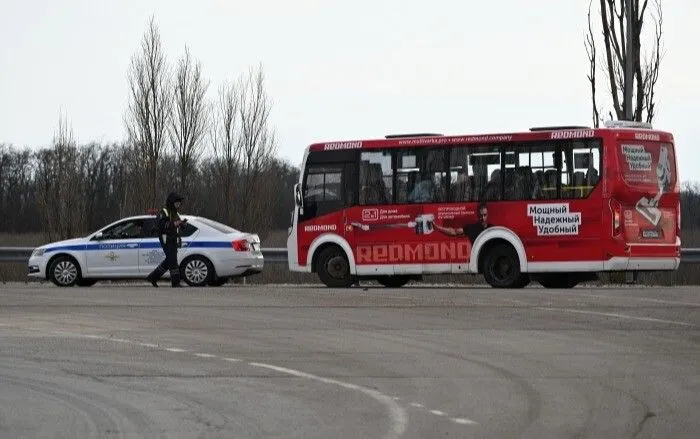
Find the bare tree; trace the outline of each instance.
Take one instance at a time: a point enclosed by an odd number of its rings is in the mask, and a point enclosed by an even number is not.
[[[230,82],[226,82],[219,87],[217,103],[212,112],[213,123],[210,135],[211,145],[218,164],[223,175],[221,180],[223,187],[218,191],[222,196],[220,203],[223,208],[222,214],[225,221],[232,222],[232,215],[233,199],[235,195],[234,181],[241,156],[240,138],[239,108],[240,104],[239,99],[238,86]]]
[[[39,199],[46,232],[49,238],[65,239],[75,237],[77,233],[85,231],[86,224],[84,220],[85,201],[82,195],[81,186],[79,153],[73,131],[65,117],[61,114],[59,118],[59,123],[54,135],[51,149],[44,152],[40,159],[38,173],[41,184],[39,190]]]
[[[590,61],[590,70],[587,77],[590,83],[592,103],[592,113],[593,123],[595,127],[599,127],[600,123],[600,117],[599,110],[597,106],[596,89],[596,74],[597,58],[596,45],[591,23],[591,8],[592,0],[589,2],[588,19],[588,33],[586,36],[585,45],[587,54]]]
[[[264,197],[260,197],[256,194],[256,190],[262,190],[265,176],[265,170],[269,168],[277,150],[275,134],[270,124],[271,101],[265,90],[265,80],[262,67],[260,64],[257,69],[251,69],[240,90],[240,103],[239,107],[240,125],[241,166],[239,187],[243,190],[239,191],[242,223],[240,227],[247,227],[253,224],[260,228],[269,222],[269,211],[263,207],[268,202]]]
[[[631,119],[637,121],[651,122],[656,114],[655,87],[658,80],[662,54],[662,25],[663,21],[661,0],[652,0],[653,10],[646,9],[650,0],[600,0],[600,14],[605,55],[601,67],[606,76],[605,81],[611,96],[613,109],[618,120]],[[585,44],[590,66],[588,78],[591,85],[591,94],[593,110],[593,123],[598,127],[600,118],[596,92],[596,66],[599,61],[597,56],[595,35],[593,30],[590,0],[588,18],[588,31]],[[647,54],[642,54],[643,25],[649,14],[654,24],[654,33],[650,43],[651,47]],[[631,75],[625,75],[628,60],[631,64]],[[631,108],[631,118],[626,113],[626,108]],[[626,4],[632,5],[628,11]],[[626,100],[626,86],[628,91]]]
[[[167,126],[171,116],[172,98],[170,73],[162,48],[159,31],[152,17],[148,28],[143,37],[141,45],[141,53],[132,57],[128,78],[130,90],[130,100],[125,120],[129,140],[138,154],[138,163],[142,165],[142,174],[145,178],[146,194],[140,201],[143,207],[151,206],[158,201],[157,191],[158,185],[158,163],[166,141]]]
[[[170,139],[178,161],[180,171],[179,176],[180,187],[186,192],[188,187],[188,176],[194,169],[197,162],[203,154],[204,148],[202,141],[207,129],[209,121],[208,104],[206,98],[206,94],[209,84],[207,80],[202,77],[200,62],[193,62],[188,48],[185,46],[185,53],[179,61],[174,84],[174,112],[170,126]]]

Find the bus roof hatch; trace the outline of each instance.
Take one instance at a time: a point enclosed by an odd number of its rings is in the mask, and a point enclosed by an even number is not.
[[[605,128],[621,128],[644,129],[653,129],[652,125],[651,123],[634,121],[622,120],[610,120],[604,122]]]
[[[530,128],[530,132],[547,131],[567,130],[586,129],[590,129],[590,127],[586,126],[552,126],[548,127],[536,127]]]

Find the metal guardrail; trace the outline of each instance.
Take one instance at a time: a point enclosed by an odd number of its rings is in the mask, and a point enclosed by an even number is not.
[[[30,256],[34,248],[30,247],[0,247],[0,263],[27,263]],[[261,248],[265,263],[283,264],[287,263],[287,248]],[[681,264],[700,264],[700,248],[681,248]]]
[[[33,247],[0,247],[0,263],[27,263],[34,249]],[[262,251],[265,263],[287,263],[287,248],[262,248],[261,251]]]

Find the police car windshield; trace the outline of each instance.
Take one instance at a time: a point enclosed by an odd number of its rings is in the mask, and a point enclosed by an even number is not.
[[[202,218],[198,218],[199,222],[200,222],[222,233],[240,233],[239,231],[233,228],[221,223],[208,219]]]

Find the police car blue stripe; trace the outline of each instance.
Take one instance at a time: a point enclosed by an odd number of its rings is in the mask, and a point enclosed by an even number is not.
[[[47,253],[62,250],[76,251],[79,250],[86,250],[87,245],[85,244],[82,244],[78,245],[69,245],[61,246],[46,248],[45,253]]]
[[[60,251],[82,251],[111,250],[148,249],[161,248],[159,241],[149,242],[137,242],[129,241],[121,243],[101,243],[87,244],[69,245],[50,247],[45,250],[45,253]],[[203,249],[210,248],[227,248],[231,247],[231,241],[202,241],[188,242],[184,241],[182,247],[191,248],[199,248]]]
[[[230,241],[196,241],[190,243],[189,247],[192,248],[232,248],[232,245]]]

